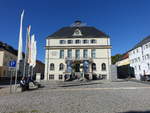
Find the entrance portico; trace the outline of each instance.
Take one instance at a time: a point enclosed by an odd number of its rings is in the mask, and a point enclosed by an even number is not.
[[[70,59],[66,58],[66,70],[64,74],[70,74],[71,75],[72,74],[76,76],[80,76],[81,78],[81,75],[84,79],[85,75],[88,75],[90,79],[92,79],[93,67],[92,68],[93,62],[93,60],[91,58],[85,59],[86,58],[82,59],[78,59],[80,58],[76,59],[75,58],[73,59],[74,58]]]

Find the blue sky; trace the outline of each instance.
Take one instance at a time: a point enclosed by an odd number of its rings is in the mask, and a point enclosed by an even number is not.
[[[150,0],[0,0],[0,41],[7,43],[17,49],[18,45],[19,28],[20,20],[20,15],[23,9],[25,10],[23,25],[23,39],[25,43],[26,28],[30,23],[32,27],[31,29],[31,33],[34,33],[36,37],[38,49],[38,53],[37,58],[44,62],[45,52],[44,45],[45,47],[45,38],[49,35],[56,31],[60,28],[64,26],[68,26],[72,24],[77,19],[82,21],[86,23],[90,26],[94,26],[109,35],[111,39],[112,51],[112,55],[119,53],[123,53],[127,51],[133,47],[137,43],[150,34]]]

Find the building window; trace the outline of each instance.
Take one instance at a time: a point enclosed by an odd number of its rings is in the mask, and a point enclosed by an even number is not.
[[[140,62],[140,57],[138,57],[138,61]]]
[[[62,62],[59,66],[59,70],[64,70],[64,64]]]
[[[96,49],[92,49],[91,52],[91,56],[92,58],[96,58]]]
[[[148,45],[146,43],[145,47],[148,48]]]
[[[54,75],[49,75],[49,79],[54,79]]]
[[[88,51],[89,50],[85,49],[83,51],[83,58],[88,58]]]
[[[50,70],[54,70],[54,64],[52,62],[50,65]]]
[[[73,40],[68,40],[68,44],[72,44],[73,42]]]
[[[143,60],[145,60],[144,57],[145,56],[142,56]]]
[[[67,56],[68,58],[72,58],[72,49],[68,49]]]
[[[131,63],[134,63],[133,59],[132,61],[131,59]]]
[[[80,58],[80,50],[78,48],[76,51],[75,57],[78,59]]]
[[[139,70],[141,70],[140,64],[139,66]]]
[[[96,64],[94,63],[92,63],[92,71],[95,71],[96,69]]]
[[[89,43],[89,40],[83,40],[84,45],[85,44]]]
[[[96,41],[97,40],[93,39],[92,38],[91,43],[96,43]]]
[[[136,63],[138,61],[136,57],[135,60]]]
[[[148,63],[147,62],[148,68],[149,70],[150,68],[150,64]]]
[[[148,60],[150,58],[149,54],[146,55],[147,57]]]
[[[59,75],[59,78],[60,80],[63,79],[63,75]]]
[[[81,42],[81,40],[75,40],[76,45],[77,44],[80,44]]]
[[[60,50],[60,58],[64,58],[64,50]]]
[[[65,44],[67,42],[64,40],[60,40],[60,44]]]
[[[106,64],[104,63],[102,63],[101,67],[102,65],[102,71],[106,71]]]

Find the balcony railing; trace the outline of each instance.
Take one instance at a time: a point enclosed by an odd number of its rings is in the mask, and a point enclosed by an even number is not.
[[[87,60],[91,62],[93,61],[93,59],[89,57],[87,58],[79,57],[81,58],[71,57],[73,58],[66,57],[65,60],[68,61],[66,60],[78,61],[82,61]]]

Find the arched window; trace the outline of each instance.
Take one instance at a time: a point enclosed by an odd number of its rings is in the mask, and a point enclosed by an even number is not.
[[[102,71],[105,71],[106,69],[106,64],[104,63],[102,63],[101,68],[102,66]]]
[[[59,70],[63,70],[64,68],[64,64],[62,62],[59,66]]]
[[[94,63],[92,63],[92,71],[96,70],[96,64]]]
[[[50,70],[54,70],[54,64],[52,62],[50,65]]]

